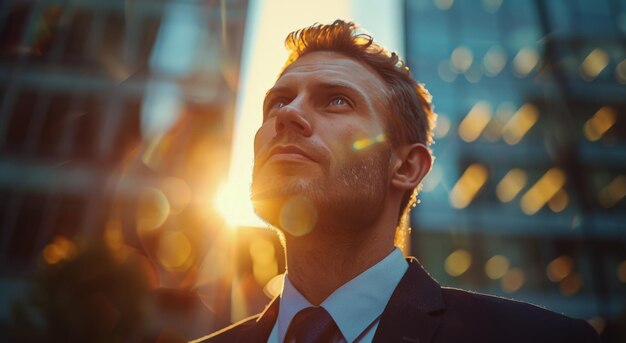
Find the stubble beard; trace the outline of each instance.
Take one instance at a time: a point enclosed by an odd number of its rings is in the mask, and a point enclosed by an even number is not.
[[[391,153],[391,148],[378,146],[371,150],[354,155],[350,161],[344,161],[339,165],[331,170],[324,170],[316,176],[301,177],[296,174],[287,175],[280,172],[279,166],[274,175],[268,175],[269,170],[259,170],[255,164],[251,189],[251,199],[256,213],[269,224],[289,235],[288,231],[281,227],[280,213],[283,208],[290,200],[296,197],[305,199],[311,203],[316,212],[316,222],[313,230],[329,230],[332,235],[338,234],[337,230],[350,234],[355,233],[367,227],[380,216],[386,198],[388,183],[388,169]]]

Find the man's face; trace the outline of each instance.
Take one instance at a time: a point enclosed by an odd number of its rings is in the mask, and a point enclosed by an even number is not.
[[[367,65],[338,53],[322,51],[310,53],[301,57],[289,66],[266,95],[263,108],[263,123],[255,137],[255,158],[251,196],[256,212],[269,223],[295,235],[305,234],[315,226],[341,226],[349,229],[367,225],[378,216],[382,208],[389,185],[389,165],[391,150],[384,135],[383,116],[389,115],[384,106],[386,85],[379,75]]]

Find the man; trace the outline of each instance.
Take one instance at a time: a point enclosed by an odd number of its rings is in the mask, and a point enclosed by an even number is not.
[[[426,273],[415,259],[405,260],[394,244],[395,227],[402,225],[415,201],[418,186],[431,167],[432,158],[429,149],[434,118],[428,92],[412,78],[408,69],[400,59],[373,42],[370,36],[357,33],[355,25],[338,20],[331,25],[316,25],[293,32],[285,39],[291,55],[274,86],[267,93],[263,108],[263,122],[255,138],[255,160],[251,196],[257,214],[281,232],[286,251],[287,271],[281,296],[273,300],[264,312],[204,338],[203,342],[518,342],[596,342],[599,338],[588,324],[524,303],[453,289],[442,288]]]

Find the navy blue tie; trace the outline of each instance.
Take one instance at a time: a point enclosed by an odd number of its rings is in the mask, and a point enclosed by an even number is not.
[[[333,337],[338,333],[338,328],[332,317],[330,315],[323,307],[310,307],[302,310],[296,314],[291,323],[287,332],[285,342],[306,343],[325,343],[330,342]]]

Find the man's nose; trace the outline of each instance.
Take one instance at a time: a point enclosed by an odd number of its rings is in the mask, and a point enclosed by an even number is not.
[[[303,105],[304,105],[301,99],[297,98],[291,102],[278,110],[278,112],[275,123],[275,130],[278,135],[285,130],[294,130],[295,132],[307,137],[312,135],[312,127],[307,117],[307,113]]]

